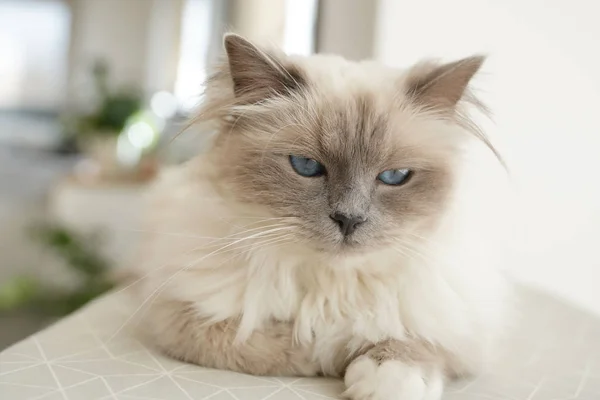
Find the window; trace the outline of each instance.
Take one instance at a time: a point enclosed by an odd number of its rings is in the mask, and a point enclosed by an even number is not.
[[[59,0],[3,0],[0,4],[0,109],[22,109],[55,110],[63,104],[67,77],[70,21],[70,13],[66,4]]]

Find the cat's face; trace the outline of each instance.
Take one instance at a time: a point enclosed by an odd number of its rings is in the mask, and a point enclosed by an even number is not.
[[[451,112],[480,63],[471,63],[467,80],[458,73],[464,83],[456,88],[456,77],[449,85],[442,74],[442,88],[427,85],[431,79],[439,79],[440,73],[430,67],[423,67],[427,72],[405,74],[369,64],[362,65],[335,59],[277,59],[260,51],[239,37],[231,36],[225,41],[229,57],[229,74],[220,77],[229,80],[235,100],[227,112],[214,151],[219,162],[220,178],[237,200],[258,206],[270,216],[285,219],[297,241],[319,250],[336,253],[379,248],[417,239],[438,222],[448,201],[455,178],[454,164],[461,134],[452,120]],[[435,96],[440,108],[426,102],[429,95]]]

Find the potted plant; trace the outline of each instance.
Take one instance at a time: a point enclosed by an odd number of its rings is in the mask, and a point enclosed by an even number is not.
[[[92,72],[95,93],[97,97],[97,103],[91,113],[69,115],[63,118],[66,135],[75,138],[79,146],[91,159],[97,163],[103,175],[113,175],[119,168],[116,152],[118,138],[132,116],[142,109],[143,99],[138,90],[128,89],[112,90],[109,84],[109,69],[106,63],[102,61],[98,61],[93,65]]]

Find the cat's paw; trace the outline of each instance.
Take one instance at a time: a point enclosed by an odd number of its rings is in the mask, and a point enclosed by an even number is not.
[[[367,355],[363,355],[352,362],[346,372],[344,380],[347,389],[343,395],[352,400],[439,400],[442,394],[443,382],[441,375],[437,373],[426,375],[420,366],[408,365],[400,361],[392,360],[385,361],[379,365]]]

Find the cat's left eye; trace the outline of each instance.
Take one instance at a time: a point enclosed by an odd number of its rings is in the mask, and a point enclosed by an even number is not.
[[[289,155],[289,159],[290,163],[295,172],[302,176],[307,177],[317,177],[325,174],[325,167],[320,163],[316,160],[300,156]]]
[[[389,185],[397,186],[406,183],[411,176],[413,172],[409,169],[392,169],[381,172],[378,176],[377,179],[383,183]]]

